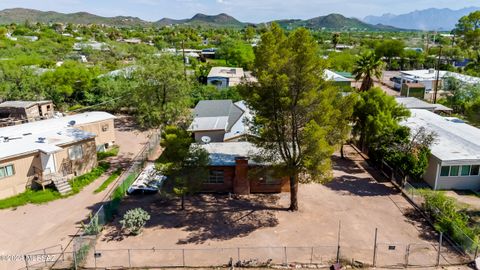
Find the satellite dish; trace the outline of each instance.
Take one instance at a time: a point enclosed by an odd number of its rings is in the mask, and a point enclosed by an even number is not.
[[[70,126],[74,126],[76,123],[76,121],[74,120],[72,120],[68,122],[69,127]]]
[[[202,142],[206,144],[210,143],[211,142],[211,138],[208,136],[202,136],[201,139]]]

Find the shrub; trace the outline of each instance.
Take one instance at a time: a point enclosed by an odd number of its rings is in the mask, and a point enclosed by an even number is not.
[[[444,192],[425,190],[421,190],[420,193],[425,200],[423,207],[424,211],[433,219],[435,229],[446,234],[450,237],[465,250],[470,251],[474,250],[478,243],[478,238],[474,228],[469,224],[469,218],[466,214],[461,212],[457,205],[455,199],[446,196]]]
[[[97,154],[97,160],[103,160],[109,157],[116,156],[117,156],[119,152],[119,148],[120,147],[116,146],[107,151],[99,152]]]
[[[61,194],[55,190],[49,189],[42,190],[38,191],[32,190],[28,190],[15,196],[7,198],[0,200],[0,209],[3,209],[25,205],[29,203],[38,204],[49,202],[57,199],[62,198]]]
[[[98,219],[98,215],[92,216],[90,213],[90,222],[86,225],[82,223],[82,226],[85,234],[88,235],[96,235],[100,232],[102,228],[99,223]]]
[[[107,220],[111,221],[113,217],[113,216],[117,211],[120,203],[129,187],[133,184],[138,175],[137,173],[131,173],[124,181],[124,182],[115,189],[112,196],[112,200],[105,207],[106,216]]]
[[[122,225],[122,229],[126,229],[131,234],[136,235],[140,234],[141,231],[145,225],[148,220],[150,220],[150,216],[146,211],[141,208],[138,208],[127,211],[120,223]]]
[[[79,193],[83,188],[91,183],[97,179],[104,173],[109,169],[110,165],[109,163],[101,162],[103,163],[99,163],[99,166],[93,169],[90,172],[72,179],[70,182],[71,182],[72,190],[74,194]]]

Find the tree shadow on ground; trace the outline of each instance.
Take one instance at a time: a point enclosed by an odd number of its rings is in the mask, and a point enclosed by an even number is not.
[[[125,132],[134,131],[143,131],[146,129],[141,128],[136,122],[135,118],[131,116],[123,115],[121,115],[116,117],[114,121],[115,128],[119,131]]]
[[[397,190],[380,183],[375,182],[374,180],[368,177],[358,177],[351,175],[346,175],[335,178],[330,182],[324,185],[331,190],[342,192],[346,195],[367,196],[387,196],[395,194],[399,194]]]
[[[419,236],[423,239],[429,241],[438,241],[439,237],[439,235],[432,227],[428,221],[419,211],[414,208],[408,208],[402,213],[405,217],[407,222],[414,226],[420,234]]]
[[[346,158],[342,159],[341,157],[337,156],[332,156],[331,160],[333,165],[332,168],[335,170],[347,173],[348,174],[358,174],[366,172],[361,168],[358,167],[354,161],[348,158]]]
[[[238,237],[244,237],[259,229],[278,226],[279,222],[276,216],[276,211],[285,211],[285,209],[278,206],[279,196],[262,194],[233,198],[227,195],[222,195],[200,194],[186,199],[186,210],[180,210],[180,201],[178,198],[168,199],[160,199],[161,195],[155,195],[148,198],[142,197],[130,197],[121,205],[129,207],[121,207],[120,212],[120,216],[126,211],[140,206],[150,214],[151,220],[146,224],[146,228],[152,228],[169,229],[176,228],[188,232],[188,236],[178,240],[177,244],[187,244],[191,243],[200,244],[208,240],[217,241],[227,240]],[[118,234],[120,227],[119,220],[116,220],[113,225],[117,228],[107,234],[102,241],[120,241],[125,237]]]

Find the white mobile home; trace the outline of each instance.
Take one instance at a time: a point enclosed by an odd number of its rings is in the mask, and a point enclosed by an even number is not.
[[[401,124],[409,127],[413,130],[418,130],[421,126],[436,134],[436,139],[431,148],[431,155],[428,168],[423,177],[426,182],[435,190],[480,190],[480,129],[471,126],[456,118],[447,117],[443,117],[427,110],[421,109],[411,109],[412,116]]]

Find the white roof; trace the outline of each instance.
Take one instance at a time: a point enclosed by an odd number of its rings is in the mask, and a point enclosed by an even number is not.
[[[435,80],[437,75],[437,71],[432,69],[428,70],[419,70],[401,71],[401,74],[412,79],[423,81],[422,80],[428,81],[426,80]],[[465,83],[474,84],[479,84],[480,82],[480,78],[457,73],[448,71],[444,71],[440,70],[439,72],[439,76],[442,80],[443,79],[447,77],[452,77]]]
[[[239,101],[235,103],[234,104],[245,112],[242,115],[237,121],[231,128],[229,132],[225,133],[224,138],[225,141],[241,136],[250,134],[249,128],[248,126],[248,122],[252,120],[253,118],[252,114],[251,114],[249,109],[244,101]]]
[[[34,153],[40,151],[48,154],[62,150],[59,146],[76,142],[95,137],[95,134],[74,128],[60,127],[56,129],[22,134],[14,136],[8,136],[4,137],[5,135],[0,136],[0,160],[24,154]]]
[[[456,118],[446,118],[429,111],[421,109],[411,109],[412,116],[401,124],[409,127],[413,130],[417,130],[422,126],[428,131],[434,132],[437,136],[435,142],[431,147],[431,151],[434,156],[441,160],[444,165],[461,164],[480,164],[480,129],[471,126]]]
[[[227,116],[222,116],[218,117],[195,117],[189,129],[189,130],[193,130],[197,132],[200,131],[207,131],[222,130],[226,130],[228,125],[228,121],[229,117]]]
[[[0,137],[15,137],[20,136],[24,134],[30,133],[35,134],[48,131],[56,131],[63,128],[69,127],[73,127],[77,126],[115,118],[115,116],[105,112],[87,112],[58,118],[54,118],[50,119],[27,123],[19,125],[9,126],[0,128]],[[75,125],[71,126],[72,121],[75,121]]]
[[[260,154],[260,150],[253,144],[249,142],[221,142],[223,143],[218,143],[200,144],[201,147],[207,151],[210,155],[210,166],[235,166],[235,158],[240,157],[250,158],[249,160],[249,164],[256,164],[256,162],[252,159]]]
[[[425,109],[431,111],[452,111],[452,109],[440,104],[432,104],[419,99],[414,97],[396,97],[396,102],[404,106],[409,109]]]
[[[324,78],[329,81],[343,82],[347,81],[348,82],[352,81],[351,80],[345,77],[330,70],[326,69],[324,71]]]
[[[228,78],[229,80],[229,84],[230,86],[234,86],[240,84],[242,78],[246,76],[242,68],[224,67],[212,67],[208,75],[208,78],[212,78],[216,77],[221,78]]]

